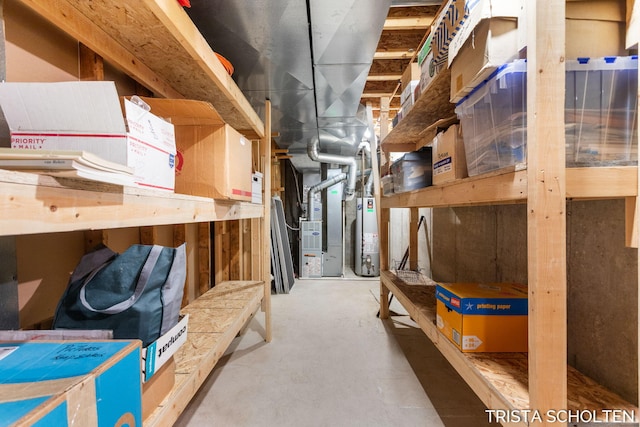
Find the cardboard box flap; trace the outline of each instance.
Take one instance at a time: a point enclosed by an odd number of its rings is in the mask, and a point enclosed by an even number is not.
[[[472,0],[466,3],[468,10],[468,16],[457,33],[455,34],[450,43],[449,48],[448,63],[450,66],[457,54],[476,27],[482,20],[494,18],[517,19],[523,15],[524,11],[524,6],[522,0],[511,0],[507,1],[501,0]],[[525,44],[524,40],[519,40],[519,45]]]
[[[122,113],[119,107],[118,96],[114,82],[71,82],[49,83],[11,83],[5,82],[0,84],[0,105],[12,132],[43,131],[60,131],[81,133],[125,134],[126,130]]]
[[[592,20],[621,22],[625,22],[625,2],[617,0],[587,0],[585,1],[570,1],[566,2],[566,19]]]
[[[157,116],[169,119],[175,125],[193,125],[198,126],[202,125],[221,126],[226,123],[211,104],[207,102],[194,100],[164,99],[142,97],[140,98],[151,107],[151,112]]]

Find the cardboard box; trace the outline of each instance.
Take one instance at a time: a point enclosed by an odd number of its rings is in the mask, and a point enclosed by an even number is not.
[[[524,19],[519,19],[523,12],[523,7],[520,1],[490,0],[481,0],[474,3],[468,18],[460,30],[451,41],[448,60],[451,70],[451,89],[450,98],[451,102],[457,102],[470,92],[500,66],[518,57],[520,51],[526,44],[522,26]]]
[[[143,420],[146,420],[157,408],[169,394],[173,388],[175,383],[175,373],[176,365],[173,355],[155,374],[151,379],[143,384],[142,389],[142,414]]]
[[[402,91],[401,93],[405,91],[409,86],[412,81],[419,81],[420,77],[420,65],[416,62],[414,62],[409,64],[409,65],[403,73],[401,80],[401,87]]]
[[[0,344],[0,419],[4,425],[78,426],[115,425],[142,426],[140,364],[140,341],[123,341],[57,342],[31,341]]]
[[[433,148],[433,185],[441,184],[468,177],[463,138],[460,125],[452,125],[444,132],[439,133],[433,141],[432,150]]]
[[[252,174],[252,194],[251,203],[262,204],[262,198],[263,174],[257,171]]]
[[[528,352],[528,321],[528,293],[526,285],[503,283],[482,284],[478,283],[462,283],[444,284],[438,283],[436,287],[437,309],[436,323],[438,328],[461,352]]]
[[[178,349],[186,342],[187,338],[188,322],[189,316],[186,315],[172,328],[147,347],[142,349],[142,355],[141,359],[142,365],[142,377],[145,382],[149,381],[160,369],[164,364],[168,362]]]
[[[130,131],[126,127],[120,100],[113,82],[84,81],[78,82],[44,83],[0,83],[0,103],[11,133],[11,148],[88,151],[110,161],[133,167],[135,171],[135,181],[138,186],[173,191],[175,176],[175,142],[173,136],[173,126],[136,105],[128,103],[124,106]]]
[[[451,81],[450,100],[455,103],[459,101],[487,78],[500,66],[518,57],[517,40],[517,21],[513,18],[494,18],[481,21],[475,30],[475,37],[467,41],[461,50],[457,53],[457,57],[451,66]]]
[[[633,0],[631,8],[628,3],[627,11],[627,23],[626,42],[625,47],[628,49],[638,49],[640,41],[640,1]]]
[[[424,93],[428,88],[439,72],[442,66],[436,64],[433,58],[433,52],[430,51],[427,55],[424,62],[421,66],[421,72],[419,85],[419,89],[420,93]]]
[[[242,201],[251,201],[252,193],[252,143],[230,126],[226,124],[211,104],[203,101],[169,99],[141,98],[151,106],[151,110],[159,116],[169,119],[175,128],[177,151],[175,192],[218,199],[230,199]]]
[[[625,12],[625,0],[583,0],[579,1],[566,1],[566,59],[573,59],[581,57],[626,56],[625,41],[626,17]]]
[[[175,166],[176,148],[174,126],[170,123],[158,117],[128,100],[124,99],[123,104],[128,130],[128,136],[127,140],[128,154],[127,165],[134,168],[134,179],[138,186],[156,189],[173,191],[175,186]]]
[[[470,8],[464,0],[449,0],[442,9],[440,14],[433,23],[431,28],[432,40],[431,46],[436,64],[445,66],[448,64],[449,44],[460,29],[467,18]],[[468,3],[475,3],[475,0]]]

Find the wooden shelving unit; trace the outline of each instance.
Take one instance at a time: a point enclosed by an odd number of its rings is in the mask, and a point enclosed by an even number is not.
[[[235,202],[120,186],[95,184],[87,181],[54,178],[50,176],[0,170],[0,209],[3,213],[3,219],[0,223],[0,235],[36,234],[38,233],[142,226],[255,218],[263,218],[265,206],[246,202]]]
[[[174,0],[143,0],[134,2],[65,0],[53,2],[44,0],[20,0],[28,7],[154,93],[157,97],[193,99],[210,102],[226,122],[250,139],[260,141],[255,164],[261,166],[266,190],[261,204],[220,200],[73,180],[55,179],[49,176],[0,170],[0,236],[10,236],[71,231],[251,219],[252,260],[250,274],[252,280],[220,283],[184,308],[182,313],[190,315],[187,343],[176,355],[177,368],[174,389],[156,411],[145,421],[145,425],[172,425],[247,321],[260,309],[265,312],[265,341],[271,341],[270,297],[271,291],[269,250],[270,228],[270,209],[266,208],[270,199],[271,117],[269,100],[265,103],[263,123],[181,6]]]
[[[381,273],[381,282],[398,300],[407,311],[411,317],[480,398],[490,409],[514,410],[523,411],[529,409],[528,376],[527,353],[463,353],[443,335],[436,328],[436,307],[435,286],[408,284],[388,270]],[[596,411],[596,413],[613,408],[637,413],[638,408],[595,382],[571,367],[567,367],[568,397],[568,409],[572,411]],[[529,425],[523,423],[515,425]]]
[[[145,421],[146,426],[172,426],[186,407],[194,394],[203,383],[220,358],[248,320],[259,310],[263,295],[263,281],[234,281],[221,283],[216,286],[183,309],[180,314],[189,315],[189,321],[187,341],[174,356],[176,363],[176,374],[174,386],[170,394],[161,404]]]
[[[564,101],[558,94],[564,92],[564,66],[563,62],[564,40],[558,33],[564,34],[564,0],[554,0],[541,7],[539,2],[527,1],[528,65],[535,72],[527,81],[529,120],[527,154],[528,164],[447,184],[380,198],[381,318],[389,317],[388,297],[391,292],[430,339],[489,409],[524,411],[534,409],[544,414],[547,410],[596,411],[615,409],[639,413],[636,403],[630,403],[567,365],[566,282],[566,229],[565,200],[626,199],[628,224],[633,226],[638,222],[634,209],[639,191],[638,167],[564,168]],[[406,283],[389,270],[388,247],[390,239],[390,208],[407,208],[411,210],[411,228],[409,265],[417,265],[417,208],[433,208],[510,204],[527,203],[529,298],[529,353],[461,353],[435,326],[436,300],[434,287]],[[420,98],[409,113],[381,142],[382,149],[387,152],[413,150],[423,145],[421,141],[438,119],[446,118],[449,95],[447,74],[443,74]],[[548,419],[532,423],[516,422],[503,425],[550,425]],[[628,242],[633,231],[627,230]]]

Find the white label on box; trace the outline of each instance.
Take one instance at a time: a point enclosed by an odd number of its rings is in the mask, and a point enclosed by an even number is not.
[[[142,350],[142,364],[143,380],[148,381],[159,368],[164,365],[175,352],[186,342],[187,338],[188,314],[170,330],[147,347]]]
[[[441,160],[440,160],[434,164],[433,170],[433,174],[436,175],[452,171],[452,159],[451,157],[447,157]]]

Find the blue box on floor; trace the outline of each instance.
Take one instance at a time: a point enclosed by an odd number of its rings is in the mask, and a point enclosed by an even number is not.
[[[62,342],[30,341],[0,344],[0,426],[29,425],[45,427],[52,426],[142,426],[142,400],[140,341],[91,341],[87,342],[69,341]]]

